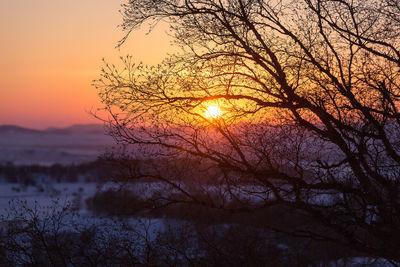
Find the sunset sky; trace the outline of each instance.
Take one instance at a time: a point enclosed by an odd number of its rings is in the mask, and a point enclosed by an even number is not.
[[[119,51],[114,47],[123,35],[121,28],[117,27],[122,21],[122,17],[119,11],[122,0],[14,0],[0,2],[0,124],[14,124],[26,127],[41,129],[53,126],[62,127],[77,123],[94,123],[98,122],[88,114],[89,110],[94,109],[100,106],[95,88],[90,84],[92,80],[98,78],[102,64],[103,57],[108,61],[114,63],[122,55],[130,54],[138,61],[142,61],[147,64],[154,64],[162,59],[170,48],[168,39],[165,33],[167,26],[159,26],[150,35],[146,35],[147,29],[142,29],[135,32],[124,46]]]

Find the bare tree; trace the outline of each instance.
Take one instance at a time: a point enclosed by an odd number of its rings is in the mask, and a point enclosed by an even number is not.
[[[130,0],[123,7],[125,37],[120,44],[138,27],[146,24],[152,27],[161,21],[169,23],[176,45],[183,48],[181,53],[167,58],[159,66],[149,67],[134,63],[131,57],[122,58],[123,68],[106,64],[101,77],[95,83],[105,107],[110,113],[111,132],[118,142],[134,145],[137,157],[157,159],[158,164],[134,169],[132,177],[156,178],[167,183],[180,197],[174,200],[199,203],[217,208],[250,211],[273,205],[285,205],[305,214],[324,228],[297,228],[284,230],[294,235],[336,242],[373,256],[396,261],[400,260],[400,186],[400,127],[399,99],[400,73],[400,2],[396,0],[305,0],[301,1],[279,0]],[[188,165],[192,166],[196,162],[197,173],[213,179],[214,186],[199,185],[192,187],[184,183]],[[220,110],[215,115],[207,113],[210,105],[217,105]],[[171,196],[160,196],[165,200],[172,200]]]
[[[50,206],[42,206],[37,203],[29,206],[26,201],[13,201],[10,206],[7,215],[1,217],[2,232],[0,242],[1,254],[0,261],[3,266],[160,266],[164,257],[168,257],[168,254],[161,254],[163,248],[159,244],[158,235],[163,236],[162,230],[158,228],[156,236],[154,223],[145,219],[126,223],[110,219],[100,219],[96,222],[89,219],[80,217],[71,208],[70,204],[56,201]]]

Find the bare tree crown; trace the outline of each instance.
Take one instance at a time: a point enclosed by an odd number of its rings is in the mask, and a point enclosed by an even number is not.
[[[279,203],[295,207],[319,219],[323,225],[339,236],[317,234],[310,231],[294,232],[319,238],[332,239],[369,253],[393,259],[399,259],[400,221],[400,131],[399,99],[400,95],[400,2],[396,0],[377,1],[323,0],[285,1],[239,0],[230,1],[193,0],[132,0],[123,5],[125,37],[120,44],[141,25],[155,26],[160,20],[169,23],[176,45],[182,47],[182,53],[168,57],[158,66],[148,67],[134,63],[131,57],[123,58],[123,68],[106,65],[101,78],[95,83],[105,107],[112,116],[112,132],[119,141],[154,149],[159,156],[171,155],[200,159],[220,170],[220,177],[231,195],[242,202],[243,206],[251,209]],[[139,174],[153,175],[168,182],[193,201],[201,201],[185,188],[173,182],[166,172],[156,174]],[[208,118],[204,112],[209,103],[220,105],[222,114],[221,118]],[[253,189],[243,189],[243,184],[254,185]],[[249,201],[255,196],[263,201]],[[224,203],[211,203],[222,207]]]

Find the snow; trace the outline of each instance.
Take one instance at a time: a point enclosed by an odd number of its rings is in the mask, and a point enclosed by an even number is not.
[[[26,164],[33,164],[50,165],[55,163],[64,164],[80,163],[94,160],[106,150],[114,145],[114,140],[109,136],[101,132],[79,131],[44,131],[30,132],[26,131],[20,132],[14,132],[4,131],[0,133],[0,163],[11,162],[17,165]]]
[[[81,212],[85,213],[84,201],[85,199],[94,195],[98,187],[97,183],[56,183],[44,185],[45,187],[43,192],[38,186],[32,187],[34,186],[23,187],[17,184],[7,183],[0,183],[0,215],[6,215],[11,201],[18,200],[26,201],[31,208],[33,205],[46,206],[51,206],[56,198],[62,202],[69,202],[74,203],[74,199],[80,199],[79,203],[82,207]]]
[[[350,258],[345,258],[336,260],[329,263],[325,266],[331,267],[342,266],[362,266],[381,267],[389,267],[396,266],[400,265],[400,263],[396,262],[392,263],[385,259],[381,258],[360,257],[348,257]]]

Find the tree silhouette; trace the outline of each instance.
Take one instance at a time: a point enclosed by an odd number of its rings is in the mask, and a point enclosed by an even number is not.
[[[400,238],[400,134],[399,130],[400,64],[400,2],[396,0],[307,0],[301,1],[267,0],[130,0],[123,8],[125,38],[121,40],[120,46],[135,29],[142,25],[154,26],[161,21],[169,23],[175,44],[183,48],[181,53],[169,57],[157,66],[149,67],[134,63],[131,57],[122,58],[123,68],[106,64],[101,78],[94,82],[105,107],[110,112],[110,131],[119,142],[133,145],[136,157],[155,159],[133,169],[131,176],[157,179],[166,182],[169,195],[159,195],[166,205],[174,201],[191,202],[237,211],[251,211],[273,205],[283,205],[306,214],[322,227],[302,227],[284,230],[293,235],[333,241],[374,256],[394,260],[400,260],[399,242]],[[209,105],[219,106],[222,116],[206,116],[206,110]],[[200,184],[192,187],[186,182],[190,176]]]

